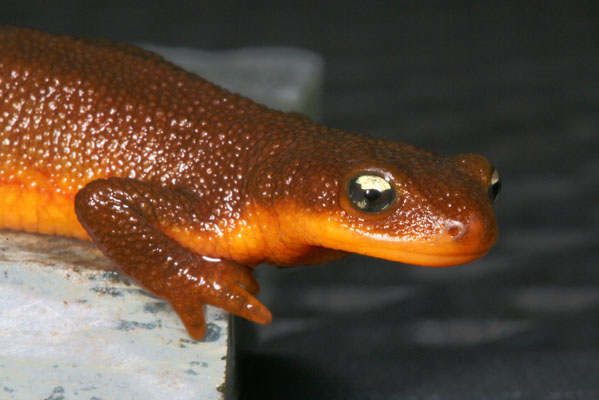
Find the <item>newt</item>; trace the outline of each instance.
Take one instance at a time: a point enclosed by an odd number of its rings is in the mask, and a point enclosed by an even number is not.
[[[493,203],[501,185],[498,173],[484,156],[473,154],[443,156],[402,143],[323,126],[299,114],[276,111],[225,90],[164,60],[161,56],[126,44],[50,34],[26,28],[4,27],[0,29],[0,228],[66,236],[93,242],[125,275],[170,303],[192,338],[201,339],[205,333],[203,307],[207,303],[261,324],[268,324],[273,316],[255,296],[260,288],[252,273],[261,262],[282,266],[317,264],[355,253],[423,266],[448,266],[470,262],[486,254],[498,238]]]

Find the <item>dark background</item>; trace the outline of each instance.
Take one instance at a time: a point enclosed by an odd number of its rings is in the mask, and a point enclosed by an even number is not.
[[[501,174],[505,186],[496,207],[501,237],[489,256],[469,265],[448,269],[421,268],[355,256],[324,266],[281,270],[266,266],[259,269],[263,300],[275,314],[273,325],[260,328],[237,319],[239,388],[242,398],[344,399],[599,399],[599,223],[599,14],[593,2],[539,1],[474,2],[260,1],[244,2],[52,1],[0,3],[0,23],[28,26],[63,33],[207,49],[227,49],[245,46],[286,45],[306,48],[322,54],[326,63],[323,121],[327,125],[405,141],[440,153],[477,152],[489,157]]]

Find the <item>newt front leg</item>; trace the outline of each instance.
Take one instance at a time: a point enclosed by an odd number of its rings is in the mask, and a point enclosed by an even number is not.
[[[267,324],[272,320],[270,311],[254,297],[259,288],[252,275],[252,269],[231,261],[204,257],[191,251],[163,232],[178,221],[190,221],[195,216],[194,197],[188,193],[159,186],[151,183],[121,178],[91,181],[75,197],[75,210],[79,221],[99,248],[118,265],[121,270],[151,292],[167,300],[180,317],[192,338],[201,339],[206,331],[202,305],[211,304],[258,323]]]

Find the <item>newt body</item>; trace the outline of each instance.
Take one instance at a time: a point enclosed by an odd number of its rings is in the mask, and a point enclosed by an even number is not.
[[[79,39],[17,28],[0,28],[0,228],[63,235],[92,241],[125,273],[150,291],[168,300],[194,339],[204,336],[203,304],[212,304],[259,323],[269,323],[272,315],[254,296],[259,288],[251,273],[259,262],[285,266],[320,263],[353,252],[419,265],[448,266],[471,261],[485,255],[498,237],[492,203],[499,186],[498,175],[485,157],[472,154],[444,157],[408,145],[325,127],[298,115],[274,111],[218,87],[171,64],[155,54],[130,46],[104,41]]]

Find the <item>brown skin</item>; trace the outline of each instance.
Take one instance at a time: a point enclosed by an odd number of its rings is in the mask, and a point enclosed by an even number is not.
[[[486,158],[476,155],[440,156],[403,144],[324,127],[298,115],[274,111],[226,91],[150,53],[124,44],[51,35],[32,30],[0,27],[0,228],[65,235],[92,241],[125,273],[150,291],[168,300],[181,318],[192,338],[198,339],[204,336],[203,304],[211,304],[265,325],[272,315],[254,296],[259,288],[252,276],[253,267],[262,262],[283,265],[320,263],[353,252],[422,265],[456,265],[485,255],[498,237],[492,203],[487,194],[493,170]],[[350,179],[365,173],[381,176],[393,189],[395,200],[381,212],[367,213],[355,207],[347,192]]]

